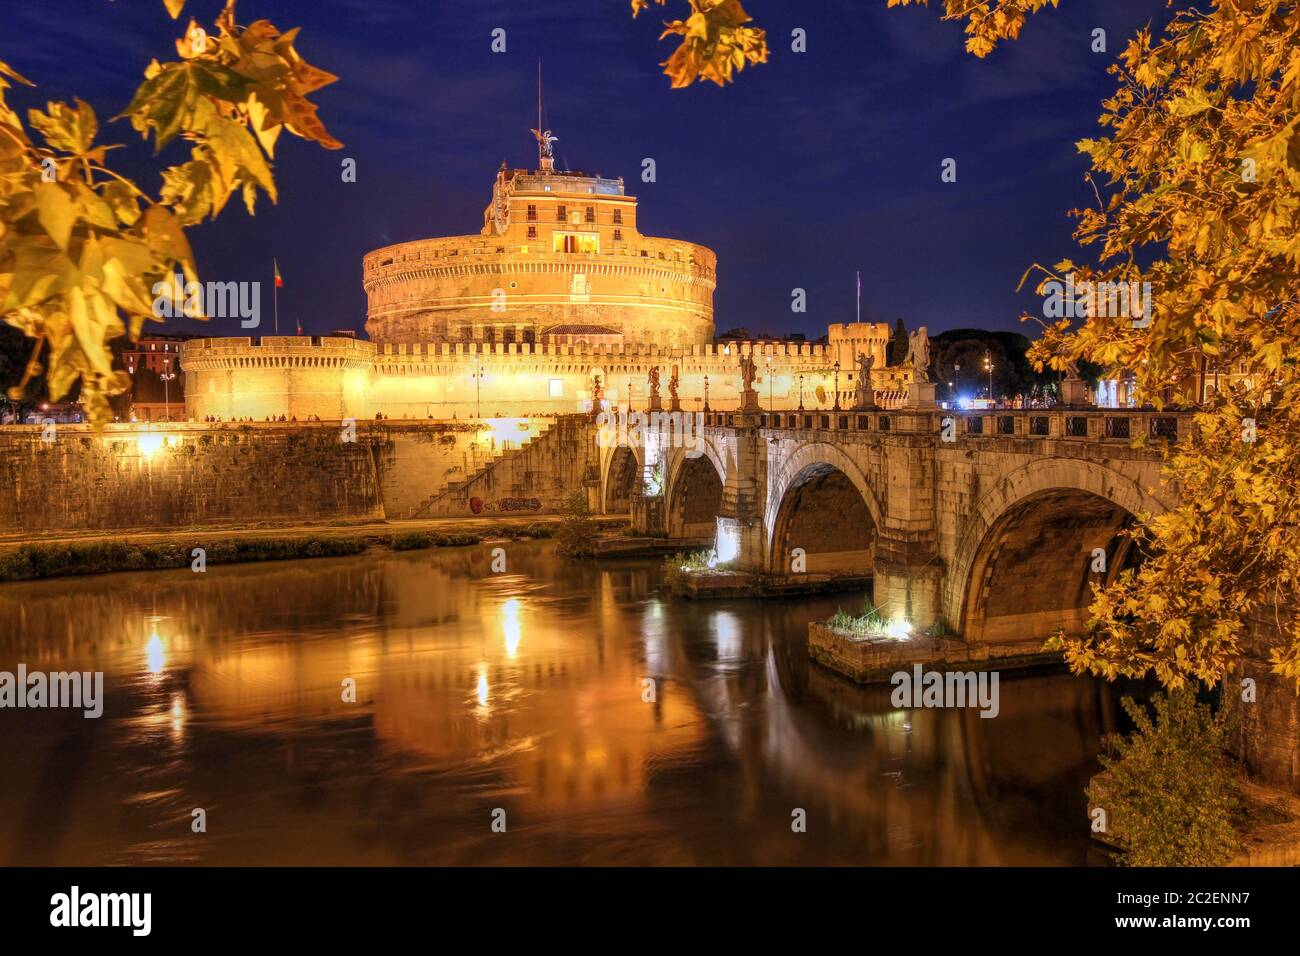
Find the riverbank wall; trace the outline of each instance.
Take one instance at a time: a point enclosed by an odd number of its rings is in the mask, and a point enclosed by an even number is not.
[[[361,522],[439,516],[515,517],[555,512],[565,490],[580,486],[585,459],[578,430],[570,425],[551,432],[556,420],[511,419],[465,422],[151,423],[147,424],[11,426],[0,429],[0,479],[9,492],[0,499],[0,534],[37,541],[52,534]]]

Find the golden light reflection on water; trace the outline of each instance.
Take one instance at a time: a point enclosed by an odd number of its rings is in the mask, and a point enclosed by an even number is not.
[[[150,674],[158,675],[162,673],[166,664],[166,655],[164,643],[155,626],[151,629],[150,636],[145,647],[146,665]]]
[[[506,656],[513,661],[517,656],[520,642],[522,638],[522,626],[520,620],[520,602],[518,598],[511,598],[502,604],[501,613],[502,629],[504,633]]]
[[[251,816],[227,821],[226,837],[203,850],[206,862],[394,862],[448,862],[431,848],[469,845],[489,859],[510,843],[476,843],[483,807],[506,806],[538,832],[561,835],[553,856],[516,862],[575,862],[563,848],[581,843],[589,854],[627,852],[629,862],[713,861],[766,852],[768,862],[870,859],[903,862],[1042,861],[1023,836],[993,837],[972,803],[972,792],[1010,760],[1018,781],[1049,781],[1076,796],[1072,768],[1094,753],[1087,700],[1040,696],[1029,711],[1004,691],[1002,720],[958,724],[951,715],[909,715],[809,668],[799,632],[836,604],[680,604],[656,592],[653,567],[565,564],[542,546],[517,545],[510,577],[490,574],[488,549],[250,566],[85,579],[74,590],[55,582],[0,588],[0,668],[16,659],[104,669],[111,710],[86,767],[68,773],[77,807],[106,807],[98,819],[75,817],[41,862],[141,861],[158,845],[160,818],[140,810],[114,815],[112,808],[166,805],[168,818],[182,821],[199,800],[228,803]],[[61,759],[56,736],[0,752],[0,778],[17,781],[0,792],[0,863],[10,862],[43,796],[18,767]],[[822,834],[789,847],[772,843],[771,819],[789,820],[789,806],[808,806]],[[1017,705],[1043,722],[1008,735],[1013,759],[993,732],[1016,721]],[[373,817],[389,821],[358,843],[355,820]],[[347,679],[357,682],[355,703],[340,692]]]

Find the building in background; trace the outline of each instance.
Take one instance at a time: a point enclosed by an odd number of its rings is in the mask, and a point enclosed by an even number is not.
[[[623,180],[555,170],[548,139],[539,138],[539,169],[499,169],[478,235],[425,239],[384,247],[364,256],[361,276],[368,300],[367,341],[350,334],[197,339],[183,346],[187,418],[254,418],[484,418],[571,413],[590,408],[597,391],[611,407],[649,405],[651,370],[658,369],[662,407],[670,408],[670,382],[675,378],[682,411],[735,408],[740,403],[742,358],[754,356],[763,406],[830,408],[839,384],[841,404],[852,404],[857,349],[875,357],[881,404],[892,404],[906,394],[906,372],[884,369],[889,327],[866,322],[835,326],[829,344],[794,339],[714,340],[715,254],[696,243],[645,236],[637,229],[637,200],[626,193]]]
[[[129,343],[122,349],[121,358],[129,374],[134,375],[138,369],[144,368],[159,374],[169,371],[177,372],[180,366],[181,345],[185,342],[200,336],[192,335],[162,334],[144,333],[136,343]]]
[[[132,388],[127,415],[131,421],[173,421],[186,419],[183,369],[181,363],[181,348],[183,344],[202,337],[193,335],[155,334],[144,333],[135,343],[127,343],[121,352],[121,361],[132,378]]]

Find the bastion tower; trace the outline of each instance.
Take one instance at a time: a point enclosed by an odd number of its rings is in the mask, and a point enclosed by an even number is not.
[[[499,168],[480,234],[419,240],[383,247],[363,257],[363,285],[368,297],[367,334],[375,343],[540,343],[546,341],[654,343],[675,348],[712,342],[716,254],[691,242],[645,236],[637,228],[637,199],[625,192],[623,180],[554,169],[551,131],[533,131],[539,146],[538,170]]]

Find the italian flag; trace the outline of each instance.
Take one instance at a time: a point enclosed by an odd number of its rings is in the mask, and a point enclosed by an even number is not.
[[[281,274],[279,270],[277,261],[273,258],[274,282],[276,288],[282,288],[284,284]]]

